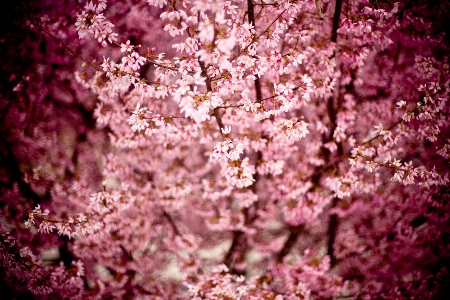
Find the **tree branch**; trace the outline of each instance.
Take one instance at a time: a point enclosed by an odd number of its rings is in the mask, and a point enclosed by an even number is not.
[[[337,42],[337,31],[339,27],[340,17],[342,6],[342,0],[336,0],[335,13],[334,11],[333,24],[331,37],[331,41],[335,43]]]
[[[315,0],[317,11],[318,9],[318,14],[320,19],[322,20],[324,19],[324,15],[322,11],[321,4],[321,0]]]
[[[301,232],[302,232],[303,226],[295,226],[297,227],[293,227],[290,231],[290,234],[283,247],[280,251],[277,256],[277,262],[281,263],[282,262],[284,257],[290,252],[292,248],[295,244]]]

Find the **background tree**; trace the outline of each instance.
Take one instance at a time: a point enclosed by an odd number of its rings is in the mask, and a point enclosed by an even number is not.
[[[446,2],[290,1],[238,1],[98,0],[85,3],[48,1],[33,5],[10,2],[1,41],[2,69],[1,102],[2,161],[1,184],[1,254],[3,297],[15,298],[72,299],[360,299],[401,298],[438,299],[448,293],[449,267],[449,178],[448,96],[450,85],[446,16],[450,7]]]

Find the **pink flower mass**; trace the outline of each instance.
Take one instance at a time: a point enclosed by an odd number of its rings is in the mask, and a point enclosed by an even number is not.
[[[449,1],[313,0],[65,0],[21,1],[4,0],[0,8],[0,299],[305,299],[450,299],[450,40]]]

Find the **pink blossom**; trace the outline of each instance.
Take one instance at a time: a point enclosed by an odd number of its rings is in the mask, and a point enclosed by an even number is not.
[[[203,0],[174,1],[91,0],[44,7],[37,1],[22,25],[20,16],[5,27],[9,30],[1,41],[7,60],[2,62],[6,80],[1,95],[1,189],[0,260],[6,296],[64,299],[277,299],[434,299],[444,292],[450,273],[448,248],[450,128],[449,103],[450,83],[449,46],[442,27],[450,7],[414,1],[392,3],[325,1],[225,1]]]

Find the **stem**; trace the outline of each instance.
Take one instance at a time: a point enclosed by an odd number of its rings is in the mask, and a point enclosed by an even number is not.
[[[327,142],[333,141],[334,132],[337,126],[337,116],[338,110],[340,106],[340,90],[341,82],[340,77],[336,82],[334,95],[328,99],[327,106],[328,114],[332,128],[330,135]],[[330,258],[330,267],[332,268],[336,263],[336,259],[333,246],[336,239],[338,225],[339,220],[337,214],[330,214],[329,218],[327,236],[328,237],[327,246],[327,254]],[[344,154],[343,146],[342,142],[336,142],[337,146],[337,152],[339,157],[342,157]],[[337,204],[339,200],[338,198],[334,197],[331,203],[330,208],[334,208]],[[326,162],[329,162],[331,158],[331,154],[327,149],[325,152],[325,158]],[[340,6],[339,8],[339,12],[340,14]],[[335,8],[338,10],[338,7]],[[339,14],[338,18],[339,21]]]
[[[208,92],[212,92],[211,78],[207,75],[207,70],[205,65],[204,62],[199,59],[198,60],[201,70],[201,74],[205,79],[206,87]],[[216,107],[213,112],[214,116],[216,119],[217,124],[218,124],[221,135],[224,136],[222,129],[224,128],[224,126],[221,117],[219,113],[219,109],[220,108]]]
[[[262,88],[261,83],[259,78],[256,78],[255,81],[255,85],[256,99],[258,103],[262,103],[263,102],[262,93]]]
[[[171,226],[175,234],[181,237],[183,241],[185,241],[188,245],[192,246],[192,243],[190,242],[186,239],[184,237],[180,230],[179,230],[172,217],[164,210],[163,211],[163,215],[168,219],[169,223]]]
[[[292,248],[295,244],[303,228],[302,226],[295,226],[297,227],[293,227],[290,231],[290,234],[283,247],[277,256],[277,262],[281,263],[284,257],[290,252]]]
[[[241,246],[246,248],[246,243],[245,241],[241,241],[241,237],[243,237],[243,232],[241,231],[234,231],[233,234],[233,240],[231,246],[224,259],[224,264],[227,265],[230,269],[232,273],[238,273],[233,266],[232,266],[234,262],[234,257],[233,259],[234,253],[238,250],[240,245]]]
[[[341,12],[342,4],[342,0],[336,0],[335,13],[334,11],[333,24],[331,37],[331,41],[335,43],[337,42],[337,31],[339,27],[340,16]]]
[[[254,5],[253,0],[247,0],[248,8],[247,15],[248,13],[248,19],[249,23],[253,25],[253,26],[256,31],[256,24],[254,12]],[[258,76],[255,80],[255,85],[256,99],[258,103],[261,103],[263,98],[262,97],[262,89],[260,79]]]
[[[248,10],[247,12],[248,16],[249,23],[252,24],[255,28],[256,22],[255,24],[254,9],[254,4],[252,0],[247,0]]]
[[[329,136],[324,136],[322,142],[325,144],[333,140],[333,136],[336,126],[336,122],[335,99],[337,103],[339,99],[339,91],[340,81],[337,80],[334,95],[327,100],[327,109],[332,129]],[[311,190],[320,187],[320,180],[325,170],[334,165],[334,163],[330,164],[331,154],[329,150],[324,147],[322,147],[325,162],[324,166],[320,167],[309,177],[313,184]],[[282,260],[290,251],[295,244],[301,232],[302,226],[300,225],[290,230],[289,236],[282,249],[277,256],[277,261],[282,263]],[[332,245],[335,239],[337,226],[337,215],[331,215],[330,218],[328,230],[328,253],[334,254],[333,252]],[[338,143],[338,154],[341,156],[337,159],[341,161],[343,154],[344,156],[342,143]],[[335,261],[334,256],[330,256],[331,262]],[[334,199],[331,208],[336,205]]]
[[[322,20],[324,19],[324,15],[322,11],[321,4],[321,0],[316,0],[315,3],[316,3],[316,7],[318,11],[319,18]]]
[[[239,273],[236,269],[229,266],[234,262],[233,257],[235,252],[240,248],[243,250],[239,252],[240,258],[239,256],[238,260],[243,260],[247,249],[247,240],[245,235],[240,231],[234,231],[232,244],[223,262],[235,273]],[[256,29],[255,22],[254,7],[253,0],[247,0],[248,8],[247,14],[249,23],[253,25]],[[260,104],[263,100],[262,95],[262,89],[260,79],[256,77],[255,81],[255,85],[256,99]],[[244,215],[245,219],[245,226],[250,225],[256,218],[256,214],[251,218],[249,218],[249,208],[244,208],[242,211]],[[251,186],[250,189],[256,194],[257,183],[259,179],[259,175],[257,171],[255,174],[255,180]],[[259,150],[257,153],[256,164],[258,164],[258,161],[262,159],[262,154]],[[219,109],[215,108],[215,113]],[[249,47],[247,45],[246,49]]]
[[[337,260],[335,256],[334,250],[333,246],[336,239],[337,232],[339,224],[339,217],[335,214],[330,214],[329,218],[327,236],[328,236],[327,247],[327,254],[330,258],[330,266],[332,267],[336,264]],[[328,99],[327,108],[332,129],[328,140],[332,142],[335,129],[337,125],[337,110],[340,106],[340,89],[341,84],[339,79],[336,83],[335,92],[334,96]],[[337,31],[339,27],[339,23],[342,6],[342,0],[337,0],[333,20],[333,26],[332,30],[331,41],[335,43],[337,42]],[[338,148],[337,151],[340,158],[343,158],[349,156],[344,154],[344,151],[342,142],[337,143]],[[332,201],[330,208],[334,208],[338,204],[339,199],[335,197]],[[331,154],[329,151],[325,151],[326,160],[329,164]],[[351,83],[348,89],[354,89],[353,83]]]
[[[336,263],[336,258],[334,254],[334,249],[333,245],[335,241],[338,225],[338,216],[335,214],[331,214],[329,218],[328,231],[327,254],[330,258],[330,267],[333,267]],[[339,198],[333,198],[331,207],[335,207],[337,203],[338,199]]]

